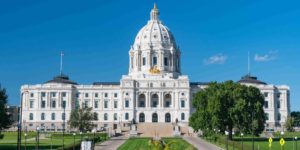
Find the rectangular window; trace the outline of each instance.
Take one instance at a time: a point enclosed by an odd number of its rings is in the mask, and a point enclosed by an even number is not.
[[[114,93],[114,97],[117,98],[118,96],[118,94],[116,93]]]
[[[268,97],[268,93],[266,92],[264,92],[264,96],[267,97]]]
[[[41,108],[45,108],[46,106],[46,101],[41,101]]]
[[[125,108],[128,108],[129,106],[129,100],[125,100]]]
[[[88,101],[85,101],[84,103],[84,107],[86,108],[90,107],[88,105]]]
[[[269,120],[269,114],[267,113],[265,113],[265,119],[268,120]]]
[[[99,106],[98,105],[98,101],[96,99],[94,102],[94,108],[98,108]]]
[[[166,57],[164,57],[164,65],[167,66],[168,66],[168,58]]]
[[[62,92],[62,97],[66,97],[66,92]]]
[[[142,63],[144,67],[146,64],[146,57],[143,57],[143,62]]]
[[[265,101],[264,103],[264,107],[267,108],[268,108],[268,101]]]
[[[51,97],[56,97],[56,93],[55,92],[51,92]]]
[[[157,65],[157,57],[153,57],[153,66]]]
[[[181,107],[184,108],[185,106],[185,101],[183,100],[181,100]]]
[[[281,120],[281,116],[280,112],[277,116],[278,121],[280,121]]]
[[[104,97],[108,97],[108,93],[106,93],[105,92]]]
[[[64,101],[66,100],[62,101],[62,108],[66,108],[66,101]]]
[[[114,101],[114,108],[118,108],[118,101]]]
[[[277,108],[278,108],[282,107],[280,105],[280,100],[278,100],[277,103]]]
[[[65,113],[62,113],[62,120],[65,120]]]
[[[45,92],[41,92],[41,97],[46,97],[46,93]]]
[[[115,122],[117,119],[117,114],[115,112],[114,117]]]
[[[30,93],[30,97],[34,97],[34,93]]]
[[[56,108],[56,101],[54,100],[53,99],[51,104],[53,104],[51,106],[53,107],[51,108]]]
[[[30,100],[30,108],[34,108],[34,101],[32,100]]]
[[[108,101],[106,101],[108,100],[104,101],[104,108],[108,108]]]
[[[95,97],[98,98],[98,93],[95,93]]]
[[[85,93],[85,97],[89,97],[89,94],[87,93]]]
[[[125,120],[128,120],[129,118],[129,114],[127,113],[125,113]]]

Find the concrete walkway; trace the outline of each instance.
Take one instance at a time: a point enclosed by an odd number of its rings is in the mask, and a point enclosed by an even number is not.
[[[182,138],[191,144],[199,150],[223,150],[223,149],[212,144],[198,137],[184,137]]]
[[[119,137],[113,137],[109,140],[99,144],[96,144],[95,149],[96,150],[115,150],[127,140],[125,137],[121,136]]]

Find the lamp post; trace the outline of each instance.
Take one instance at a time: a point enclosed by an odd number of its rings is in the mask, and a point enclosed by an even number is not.
[[[82,143],[82,131],[80,131],[81,141]]]
[[[242,150],[244,150],[243,142],[243,138],[244,134],[242,133],[241,132],[242,142]]]
[[[36,128],[37,134],[36,139],[37,145],[36,149],[39,150],[39,133],[40,127],[38,127]]]
[[[284,134],[284,131],[281,131],[280,134],[281,134],[281,138],[283,138]],[[284,150],[284,145],[282,145],[281,148],[281,150]]]
[[[228,137],[229,133],[228,131],[225,131],[225,134],[227,138],[226,139],[226,150],[228,150],[228,139],[229,141]]]
[[[73,143],[73,150],[75,150],[75,139],[76,133],[73,133],[73,138],[74,136]]]
[[[93,134],[93,150],[94,150],[95,146],[95,137],[96,129],[94,129],[92,130]]]
[[[233,150],[234,150],[234,138],[235,132],[233,130],[232,134],[232,138],[233,146]]]
[[[293,139],[295,139],[295,146],[296,150],[297,150],[297,141],[298,137],[297,136]]]
[[[63,115],[64,113],[63,118],[63,135],[62,142],[63,140],[62,145],[62,149],[64,150],[64,141],[65,127],[65,120],[66,116],[65,111],[66,107],[65,109],[66,105],[66,101],[63,101]]]
[[[27,133],[24,134],[25,140],[25,150],[27,149]]]

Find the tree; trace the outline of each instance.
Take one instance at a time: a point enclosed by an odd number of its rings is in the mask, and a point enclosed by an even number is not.
[[[202,130],[206,134],[212,133],[214,130],[216,131],[220,130],[222,134],[226,131],[230,132],[229,133],[229,138],[232,139],[232,133],[233,129],[238,130],[246,134],[248,133],[251,134],[253,129],[254,134],[257,135],[264,130],[265,116],[263,108],[264,100],[264,96],[260,92],[260,90],[252,86],[247,86],[236,83],[232,81],[227,81],[223,83],[211,82],[208,87],[201,91],[196,94],[193,100],[193,105],[196,110],[190,118],[189,125],[195,129],[193,130]]]
[[[296,127],[300,127],[300,111],[295,111],[291,112],[291,117],[295,118],[294,119],[294,122],[293,126]]]
[[[68,122],[71,128],[76,128],[83,132],[92,130],[95,126],[92,121],[94,121],[95,120],[94,115],[95,114],[91,112],[92,108],[77,108],[71,111],[71,113],[70,118]]]
[[[293,129],[294,121],[295,119],[292,117],[288,117],[285,123],[286,130],[290,132],[294,132],[294,127]]]
[[[1,133],[4,129],[5,129],[9,128],[12,123],[11,119],[10,118],[10,114],[8,112],[7,105],[7,101],[8,97],[6,93],[6,89],[1,87],[1,84],[0,86],[0,135]]]

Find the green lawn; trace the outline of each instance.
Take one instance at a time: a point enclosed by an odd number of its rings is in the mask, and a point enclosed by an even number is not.
[[[153,149],[149,143],[150,138],[130,138],[122,145],[117,149],[120,150],[151,150]],[[163,140],[167,143],[173,140],[174,144],[172,144],[170,150],[196,150],[194,147],[187,142],[181,138],[163,138]]]
[[[43,150],[50,149],[52,144],[52,149],[55,150],[61,148],[63,143],[62,138],[62,134],[60,133],[52,133],[52,140],[50,136],[48,136],[44,139],[40,139],[39,145],[39,149]],[[2,139],[0,139],[0,150],[15,150],[17,147],[17,132],[6,132],[1,134],[4,135]],[[36,133],[34,132],[29,132],[28,134],[27,132],[26,148],[28,150],[35,149],[36,143],[35,136],[36,138]],[[71,134],[65,134],[64,142],[65,148],[66,149],[72,149],[74,144],[74,136]],[[78,150],[79,148],[79,144],[81,140],[81,137],[78,133],[75,137],[75,144],[77,148]],[[25,140],[24,133],[22,133],[22,150],[24,150],[25,148]],[[96,134],[95,138],[96,137],[102,137],[98,139],[104,140],[106,139],[106,135],[102,134]],[[93,137],[93,134],[84,134],[82,135],[83,139],[90,137],[91,141]]]
[[[284,146],[283,150],[295,150],[297,149],[294,149],[295,142],[293,138],[294,137],[296,136],[299,137],[300,133],[299,132],[296,132],[292,133],[286,133],[284,136],[285,143]],[[254,146],[255,150],[269,150],[269,145],[268,138],[254,138]],[[235,150],[241,150],[242,148],[242,138],[240,137],[235,137],[233,141],[229,141],[229,150],[233,150],[233,144],[235,148]],[[208,138],[206,140],[219,146],[225,148],[226,146],[226,137],[224,136],[218,136],[217,140],[215,141]],[[282,137],[278,134],[275,134],[276,137],[274,139],[273,137],[272,148],[270,149],[275,150],[281,150],[281,146],[279,143],[280,137]],[[244,150],[252,150],[252,139],[250,136],[246,136],[248,137],[243,138],[244,148]],[[297,150],[300,150],[300,142],[298,138],[298,148]]]

